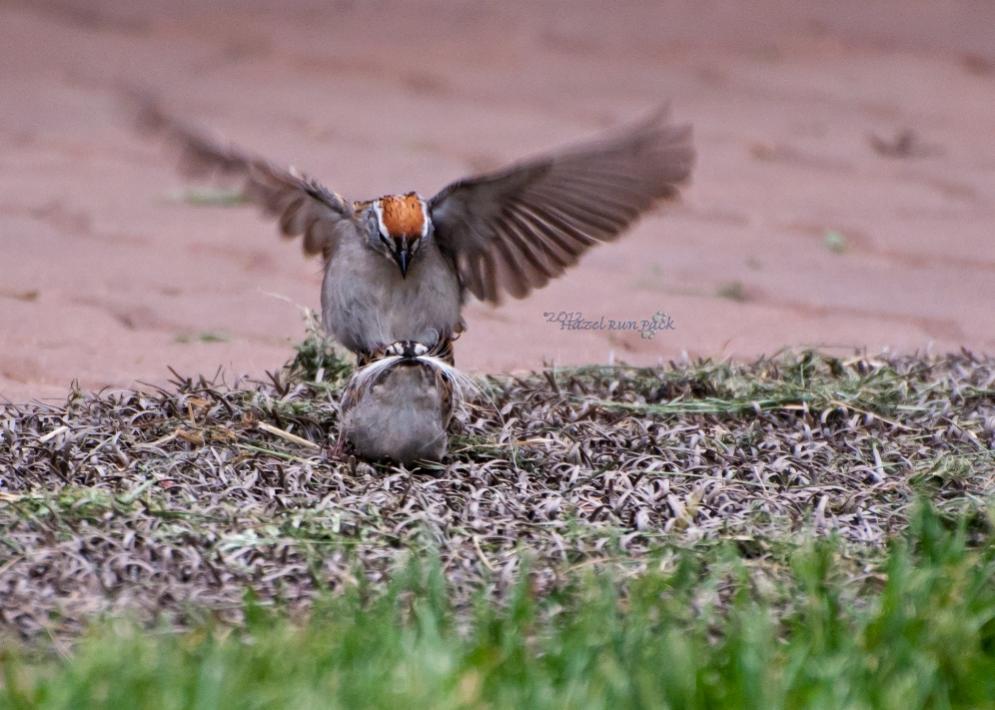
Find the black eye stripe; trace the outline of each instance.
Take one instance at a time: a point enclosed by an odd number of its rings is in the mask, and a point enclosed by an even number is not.
[[[395,236],[385,234],[379,231],[378,235],[380,239],[385,245],[394,250],[400,250],[405,247],[412,253],[419,249],[422,239],[420,236],[412,237]]]
[[[393,242],[397,249],[400,249],[406,247],[412,251],[418,247],[420,240],[419,238],[403,237],[393,237]]]

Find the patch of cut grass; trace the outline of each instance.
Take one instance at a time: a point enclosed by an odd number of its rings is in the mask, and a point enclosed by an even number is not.
[[[221,188],[214,188],[201,186],[183,189],[170,193],[167,198],[171,201],[196,206],[219,206],[224,207],[241,205],[248,203],[248,198],[241,189]]]
[[[231,339],[227,333],[220,331],[203,331],[195,334],[184,333],[178,334],[175,338],[175,342],[183,344],[188,344],[193,342],[214,343],[227,342]]]
[[[740,280],[721,284],[716,291],[717,296],[738,302],[744,302],[749,299],[744,286]]]
[[[865,414],[893,416],[902,408],[904,412],[915,412],[919,404],[912,395],[928,395],[928,389],[915,393],[915,383],[907,372],[901,372],[891,363],[863,359],[843,360],[806,351],[762,360],[747,367],[733,363],[704,361],[684,370],[672,370],[661,379],[657,371],[647,369],[646,388],[636,401],[601,401],[603,406],[650,414],[671,415],[697,414],[736,415],[745,413],[789,409],[818,412],[827,418],[835,412],[842,415]],[[962,395],[972,394],[968,387]]]
[[[74,388],[65,404],[0,407],[0,636],[71,646],[94,617],[129,615],[137,622],[182,630],[207,617],[238,627],[243,621],[242,597],[249,590],[261,605],[290,606],[299,618],[317,598],[366,583],[368,595],[381,595],[407,559],[435,555],[446,574],[448,600],[465,628],[474,598],[505,606],[528,558],[532,594],[554,600],[584,571],[610,576],[619,583],[654,572],[668,545],[692,549],[695,559],[731,548],[751,572],[751,587],[782,607],[781,582],[800,536],[838,537],[833,563],[856,581],[878,574],[888,545],[906,529],[915,498],[926,495],[942,516],[965,520],[972,544],[990,534],[987,508],[995,490],[994,361],[965,352],[938,357],[840,358],[809,352],[791,352],[749,363],[694,361],[653,368],[601,367],[554,369],[526,376],[482,378],[481,395],[453,432],[451,454],[443,463],[416,469],[329,455],[339,431],[338,394],[348,364],[312,342],[299,362],[258,381],[175,376],[173,387],[85,394]],[[689,610],[728,607],[730,584],[704,585]]]
[[[826,230],[823,241],[825,247],[830,251],[837,254],[843,254],[847,249],[847,240],[845,236],[842,232],[835,230]]]
[[[3,647],[0,708],[350,708],[399,706],[417,708],[617,708],[638,707],[859,708],[992,707],[995,696],[995,545],[990,535],[976,545],[969,545],[966,520],[950,520],[923,505],[913,514],[908,534],[876,562],[851,558],[839,540],[804,541],[789,548],[781,564],[763,564],[735,544],[663,551],[649,570],[625,583],[587,567],[576,569],[561,590],[545,597],[534,594],[528,567],[502,606],[481,596],[469,611],[454,608],[439,564],[411,564],[380,594],[360,576],[345,594],[318,602],[305,620],[294,621],[280,605],[266,607],[247,597],[244,627],[235,630],[207,622],[179,634],[164,629],[154,634],[119,619],[95,625],[66,659],[36,649]]]

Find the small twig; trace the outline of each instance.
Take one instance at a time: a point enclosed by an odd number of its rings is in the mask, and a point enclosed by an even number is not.
[[[308,440],[264,422],[258,422],[256,426],[259,429],[275,436],[282,438],[287,441],[310,449],[320,450],[320,446]]]
[[[302,457],[293,455],[259,446],[239,443],[235,445],[239,448],[257,453],[261,453],[291,461],[306,463],[312,463],[312,461]]]
[[[181,430],[178,428],[172,432],[152,442],[145,442],[137,443],[133,446],[136,448],[157,448],[176,439],[178,437]]]
[[[42,444],[46,443],[57,436],[66,432],[69,431],[69,427],[65,425],[62,425],[42,436],[37,441]]]
[[[476,553],[486,568],[492,572],[496,572],[496,569],[488,559],[483,551],[479,541],[479,537],[476,535],[472,535],[472,540]]]

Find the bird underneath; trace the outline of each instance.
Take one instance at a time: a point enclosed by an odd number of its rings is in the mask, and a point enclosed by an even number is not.
[[[408,340],[430,346],[444,342],[443,357],[452,363],[452,343],[465,328],[461,312],[468,295],[497,304],[504,293],[520,299],[562,274],[594,245],[616,239],[647,211],[678,196],[679,186],[689,178],[694,160],[690,126],[671,124],[664,109],[629,127],[489,173],[457,180],[427,199],[413,192],[352,202],[293,169],[285,169],[228,144],[208,138],[204,132],[164,112],[156,102],[142,96],[139,105],[140,124],[178,145],[186,172],[199,175],[218,173],[242,179],[244,195],[278,220],[281,231],[287,237],[301,236],[305,253],[323,255],[322,318],[324,328],[363,363],[392,343]]]
[[[438,461],[443,459],[448,450],[448,430],[453,419],[460,411],[465,397],[475,389],[473,382],[437,356],[437,348],[433,350],[420,343],[409,341],[388,345],[371,363],[358,370],[346,384],[340,403],[340,429],[336,452],[341,453],[347,449],[368,460],[387,460],[408,464],[418,461]]]

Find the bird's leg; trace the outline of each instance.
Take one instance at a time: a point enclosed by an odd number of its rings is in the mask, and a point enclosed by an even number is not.
[[[336,439],[335,444],[327,448],[327,458],[338,461],[345,458],[345,438],[340,435]]]

